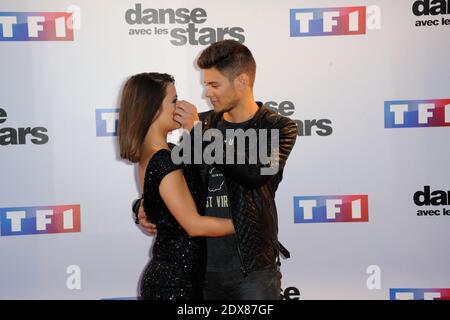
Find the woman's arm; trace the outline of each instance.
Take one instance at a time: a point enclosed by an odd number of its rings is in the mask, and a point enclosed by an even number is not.
[[[159,188],[160,195],[171,213],[177,221],[190,236],[194,237],[198,236],[217,237],[233,234],[235,231],[231,219],[220,218],[203,216],[199,215],[194,201],[190,192],[183,174],[182,170],[178,169],[166,175],[161,181]]]

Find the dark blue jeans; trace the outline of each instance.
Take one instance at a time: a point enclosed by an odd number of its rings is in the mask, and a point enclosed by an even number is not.
[[[277,265],[270,265],[259,270],[253,271],[246,276],[240,270],[217,272],[207,272],[205,278],[205,286],[203,291],[205,300],[278,300],[282,297],[280,296],[281,286],[281,274]]]

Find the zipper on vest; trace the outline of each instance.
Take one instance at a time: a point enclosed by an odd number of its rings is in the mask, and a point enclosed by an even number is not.
[[[236,245],[238,253],[239,258],[241,263],[241,267],[240,269],[246,278],[247,274],[248,276],[248,271],[246,267],[244,265],[242,256],[240,248],[238,234],[237,235],[237,230],[235,227],[236,232],[235,235]],[[228,187],[225,175],[224,176],[225,183],[227,187],[228,197],[230,205],[230,210],[229,210],[231,217],[230,217],[234,223],[232,206],[231,203],[231,194]]]

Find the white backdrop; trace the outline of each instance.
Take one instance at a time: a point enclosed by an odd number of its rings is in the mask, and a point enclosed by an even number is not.
[[[195,66],[196,57],[211,41],[220,40],[220,35],[243,42],[251,49],[257,62],[256,98],[288,115],[300,125],[300,134],[290,157],[276,198],[279,217],[279,239],[291,251],[292,259],[282,261],[282,286],[289,298],[312,299],[355,299],[450,298],[449,240],[450,210],[449,136],[450,116],[450,71],[449,14],[414,15],[413,0],[336,1],[273,1],[265,0],[212,2],[204,0],[180,1],[145,0],[137,1],[26,1],[0,0],[0,299],[107,299],[136,297],[139,277],[149,258],[152,239],[133,224],[130,208],[131,201],[139,195],[135,167],[119,159],[115,133],[119,93],[125,79],[135,73],[155,71],[174,74],[179,98],[193,102],[203,112],[210,108],[203,94],[199,70]],[[428,185],[435,199],[422,207],[415,203],[414,194],[425,190]],[[162,21],[153,13],[159,9],[178,10],[177,21]],[[349,210],[354,199],[361,199],[363,219],[355,219]],[[305,214],[304,197],[318,200],[310,218]],[[61,14],[52,18],[54,12],[73,12],[73,28]],[[439,210],[440,215],[418,216],[418,210]],[[140,8],[142,20],[135,13],[127,10]],[[188,24],[187,13],[194,19]]]

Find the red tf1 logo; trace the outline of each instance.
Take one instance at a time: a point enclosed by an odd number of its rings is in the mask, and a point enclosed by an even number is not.
[[[72,13],[64,12],[0,12],[0,41],[73,41],[73,26]]]
[[[80,205],[61,205],[59,206],[25,207],[7,208],[0,208],[0,224],[1,236],[27,235],[34,234],[65,233],[80,232]]]
[[[334,36],[359,35],[366,34],[366,30],[377,30],[381,29],[381,8],[375,5],[366,7],[365,6],[347,7],[319,8],[310,8],[290,9],[290,37],[296,37],[327,36]]]
[[[431,99],[429,100],[409,100],[387,101],[385,103],[385,128],[404,128],[427,127],[450,127],[450,99]]]
[[[450,288],[390,288],[390,300],[450,300]]]
[[[294,223],[313,223],[336,222],[368,222],[368,195],[353,195],[335,196],[298,196],[294,197]]]

